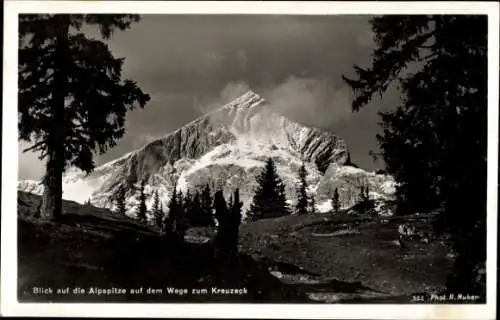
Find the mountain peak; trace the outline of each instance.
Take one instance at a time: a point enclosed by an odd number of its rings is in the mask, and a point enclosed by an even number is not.
[[[253,91],[251,90],[250,90],[235,99],[222,107],[222,108],[227,109],[225,108],[234,109],[251,108],[255,106],[259,105],[265,102],[265,99]]]
[[[112,208],[114,204],[113,197],[122,186],[126,188],[128,206],[133,207],[137,200],[134,185],[143,180],[146,184],[146,192],[159,191],[161,199],[164,203],[169,200],[174,186],[185,192],[202,188],[208,184],[228,194],[239,187],[241,198],[247,207],[256,187],[255,175],[260,171],[269,157],[274,158],[277,170],[282,178],[288,199],[294,201],[296,192],[295,188],[297,171],[302,163],[306,163],[310,185],[318,201],[329,201],[334,188],[342,186],[345,191],[343,176],[346,184],[354,184],[348,196],[342,202],[351,206],[352,194],[359,191],[352,181],[359,181],[357,176],[365,172],[360,169],[347,171],[345,164],[349,164],[348,148],[343,140],[331,133],[302,125],[274,112],[260,95],[250,90],[229,103],[198,118],[165,136],[150,143],[122,157],[97,168],[89,175],[79,172],[67,171],[63,180],[64,198],[82,203],[92,197],[92,205]],[[17,184],[19,189],[40,194],[44,188],[36,182],[28,181]],[[374,181],[370,189],[374,189],[389,178],[364,174]],[[343,167],[343,172],[329,168],[332,163]],[[350,179],[349,175],[356,175],[356,180]],[[331,182],[340,180],[341,184]]]

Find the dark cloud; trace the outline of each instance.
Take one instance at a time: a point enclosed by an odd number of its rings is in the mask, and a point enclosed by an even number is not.
[[[249,89],[256,91],[273,104],[277,109],[302,122],[335,131],[348,141],[355,157],[365,167],[371,169],[374,165],[368,154],[369,148],[376,148],[375,137],[377,130],[377,111],[387,106],[386,102],[378,102],[356,114],[350,112],[351,93],[341,78],[341,74],[351,74],[353,64],[367,65],[373,46],[372,35],[367,16],[351,16],[227,15],[144,15],[141,22],[132,26],[130,30],[116,34],[109,42],[110,49],[118,56],[125,57],[124,76],[138,81],[142,88],[153,98],[145,109],[132,112],[127,119],[127,132],[116,147],[106,154],[98,157],[97,162],[102,163],[122,155],[176,129],[205,112],[228,102]],[[20,162],[20,177],[34,177],[27,171],[37,158],[24,154]],[[96,34],[95,30],[87,29],[87,34]]]

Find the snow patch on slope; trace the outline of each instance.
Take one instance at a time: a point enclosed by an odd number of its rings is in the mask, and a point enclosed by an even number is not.
[[[333,210],[332,204],[330,200],[328,200],[321,202],[322,203],[316,205],[317,209],[317,211],[321,213],[325,213],[329,212]]]

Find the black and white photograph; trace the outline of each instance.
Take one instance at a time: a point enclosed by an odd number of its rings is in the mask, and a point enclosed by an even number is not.
[[[331,305],[323,316],[332,316],[336,306],[349,305],[357,315],[365,305],[418,307],[463,305],[487,308],[476,314],[452,311],[406,314],[410,316],[493,318],[496,298],[497,183],[498,139],[498,101],[498,3],[482,4],[476,12],[369,12],[335,13],[335,3],[298,6],[280,13],[261,2],[240,3],[241,10],[232,13],[209,10],[174,12],[145,1],[143,10],[125,10],[130,3],[109,3],[105,11],[98,1],[68,1],[59,12],[55,1],[48,10],[15,10],[15,58],[4,72],[4,91],[15,90],[4,104],[4,144],[2,172],[16,181],[2,182],[2,275],[2,296],[13,295],[18,312],[26,305],[88,304],[142,304],[167,306],[183,304],[188,316],[190,305],[270,305],[283,307]],[[15,264],[5,276],[6,252],[14,253]],[[11,249],[6,250],[6,233],[15,230]],[[496,58],[490,58],[493,40]],[[5,78],[8,69],[16,78]],[[190,5],[211,5],[202,1]]]

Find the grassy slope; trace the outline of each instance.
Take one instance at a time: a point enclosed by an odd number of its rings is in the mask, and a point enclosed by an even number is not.
[[[63,210],[63,218],[58,223],[50,222],[42,223],[30,217],[41,197],[20,192],[18,203],[19,212],[18,227],[18,296],[20,301],[43,302],[49,301],[56,302],[128,302],[132,301],[155,302],[173,302],[177,301],[190,302],[206,301],[217,302],[293,302],[305,301],[305,297],[269,274],[265,265],[256,263],[246,255],[240,255],[234,263],[215,264],[211,245],[185,244],[178,246],[168,242],[158,233],[126,217],[118,217],[106,210],[64,201]],[[136,289],[149,287],[164,290],[163,295],[117,295],[107,296],[85,295],[59,295],[55,294],[39,295],[33,293],[33,287],[72,289],[76,287],[87,289],[91,287]],[[187,295],[189,296],[167,295],[165,289],[171,286],[178,288],[210,288],[214,286],[225,288],[247,288],[249,295],[239,296],[209,295],[201,296]]]
[[[125,217],[118,217],[106,210],[64,201],[63,218],[59,223],[40,223],[30,217],[40,198],[36,196],[20,192],[18,201],[19,215],[18,247],[19,251],[19,297],[21,301],[63,301],[114,302],[137,301],[160,302],[172,301],[269,302],[311,302],[306,296],[308,292],[336,292],[346,294],[347,299],[358,299],[354,292],[372,292],[369,288],[390,295],[380,302],[408,302],[408,294],[439,287],[443,284],[449,263],[444,256],[449,250],[438,241],[426,245],[417,243],[407,251],[402,251],[389,241],[396,237],[396,220],[387,224],[361,223],[361,234],[332,237],[316,237],[311,234],[332,232],[332,221],[336,224],[353,220],[351,216],[332,217],[324,214],[308,216],[296,216],[259,221],[243,225],[240,232],[240,257],[232,264],[219,265],[214,261],[211,245],[185,244],[181,247],[169,243],[156,231]],[[126,295],[109,296],[33,295],[32,287],[64,288],[68,287],[133,288],[200,287],[248,288],[247,296],[224,296]],[[319,284],[286,284],[269,274],[269,268],[308,274],[296,266],[303,268],[324,281]]]
[[[412,219],[411,217],[390,219],[385,223],[368,220],[360,223],[359,234],[350,234],[334,236],[316,236],[312,234],[327,234],[339,229],[346,229],[341,225],[357,219],[347,215],[333,216],[326,214],[317,214],[313,216],[298,216],[257,221],[243,226],[240,235],[241,250],[254,256],[286,262],[320,274],[328,278],[334,278],[346,281],[359,281],[370,288],[393,295],[406,295],[418,292],[428,292],[442,289],[451,261],[445,257],[450,248],[443,239],[437,239],[427,244],[417,240],[407,243],[407,249],[402,249],[392,242],[398,238],[397,228],[399,223]],[[417,230],[430,230],[430,223],[425,221],[416,223]]]

